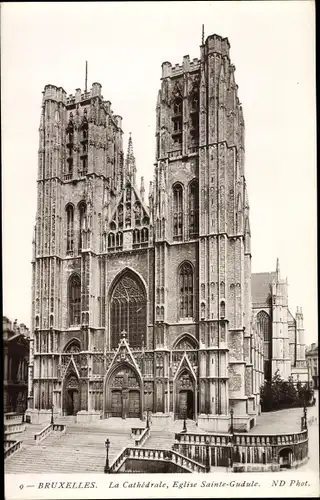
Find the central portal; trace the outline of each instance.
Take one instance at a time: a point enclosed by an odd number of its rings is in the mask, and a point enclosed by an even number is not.
[[[193,419],[194,416],[193,411],[194,402],[193,399],[193,391],[189,390],[181,390],[179,393],[179,403],[178,418],[181,419],[187,418],[188,419]]]
[[[132,368],[128,366],[122,366],[112,375],[106,385],[106,408],[105,412],[106,416],[126,418],[141,418],[142,411],[141,404],[141,390],[138,376]]]

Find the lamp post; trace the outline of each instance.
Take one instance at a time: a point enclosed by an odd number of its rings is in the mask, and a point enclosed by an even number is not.
[[[210,457],[209,453],[210,453],[209,445],[207,442],[206,447],[206,472],[210,472]]]
[[[233,408],[231,408],[230,413],[231,420],[230,427],[230,433],[233,434],[234,430],[234,423],[233,419],[234,415],[234,411]]]
[[[183,430],[183,432],[187,432],[187,428],[186,417],[186,409],[184,412]]]
[[[104,473],[109,473],[109,468],[110,470],[109,463],[109,454],[110,440],[107,438],[105,442],[106,454],[106,461],[104,469]]]
[[[149,430],[150,426],[149,415],[150,410],[148,408],[147,410],[146,414],[147,413],[146,428],[148,428]]]
[[[51,425],[54,425],[54,418],[53,414],[54,406],[52,403],[51,408]]]
[[[307,429],[307,413],[306,400],[306,396],[305,394],[304,403],[303,413],[304,425],[304,429]]]

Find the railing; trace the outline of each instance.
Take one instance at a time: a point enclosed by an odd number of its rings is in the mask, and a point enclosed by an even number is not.
[[[183,444],[205,445],[216,446],[230,446],[230,442],[236,445],[253,446],[272,446],[288,444],[296,444],[304,442],[308,439],[308,430],[304,430],[300,432],[277,435],[267,435],[245,434],[239,433],[232,435],[233,434],[217,435],[206,434],[186,433],[175,433],[175,439],[178,443]]]
[[[65,174],[64,176],[64,180],[71,180],[72,178],[72,174]]]
[[[228,446],[232,441],[232,434],[222,435],[199,434],[195,433],[175,433],[175,440],[180,443],[183,444],[205,445],[218,446]]]
[[[17,420],[21,421],[22,418],[24,414],[18,414],[13,412],[9,412],[4,414],[4,419],[8,421],[11,420]]]
[[[144,444],[150,436],[150,428],[148,427],[144,429],[143,428],[143,432],[140,435],[135,441],[135,445],[136,447],[140,447],[144,445]]]
[[[143,448],[139,448],[124,448],[116,458],[110,467],[109,472],[112,473],[119,471],[119,470],[126,460],[138,460],[161,461],[168,461],[190,472],[206,472],[207,470],[205,466],[196,462],[193,460],[184,456],[177,452],[172,450],[162,450]]]
[[[137,428],[133,427],[132,429],[131,427],[131,434],[135,437],[140,436],[145,429],[146,428],[142,427]]]
[[[182,149],[178,149],[180,150],[170,151],[168,155],[170,159],[171,158],[175,158],[181,156],[182,156]]]
[[[13,423],[4,424],[4,433],[5,435],[19,433],[24,431],[25,429],[25,425],[21,422],[17,422],[19,423],[11,422]]]
[[[52,431],[52,424],[48,424],[46,427],[34,435],[34,438],[37,444],[48,436]]]
[[[54,431],[56,431],[64,433],[66,430],[66,425],[62,424],[53,424],[52,429]]]
[[[234,435],[234,445],[258,446],[262,446],[266,445],[269,446],[273,446],[291,444],[296,444],[304,442],[308,439],[308,430],[302,430],[304,431],[294,433],[290,433],[278,435],[271,435],[239,434]]]
[[[4,459],[6,459],[22,447],[22,442],[20,441],[4,441]],[[6,443],[11,443],[8,445],[6,445]]]

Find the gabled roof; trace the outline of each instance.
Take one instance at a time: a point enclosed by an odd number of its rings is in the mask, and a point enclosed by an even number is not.
[[[288,323],[295,323],[295,319],[293,315],[292,314],[288,308]]]
[[[267,272],[263,273],[253,273],[251,276],[252,301],[253,307],[259,305],[259,306],[266,305],[270,306],[270,302],[272,287],[272,283],[276,278],[276,272]]]

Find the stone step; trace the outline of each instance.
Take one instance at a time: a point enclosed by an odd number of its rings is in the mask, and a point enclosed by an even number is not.
[[[87,432],[87,429],[77,427],[62,433],[54,431],[42,442],[35,446],[25,446],[18,452],[7,459],[5,465],[5,469],[6,473],[46,473],[67,471],[70,473],[99,472],[103,473],[106,455],[105,444],[105,434]],[[114,433],[110,441],[109,456],[110,464],[113,461],[123,448],[132,446],[134,442],[130,434]]]

